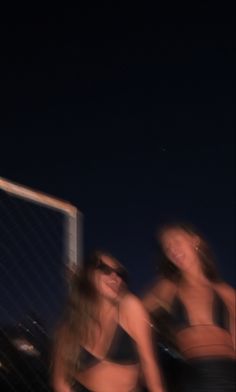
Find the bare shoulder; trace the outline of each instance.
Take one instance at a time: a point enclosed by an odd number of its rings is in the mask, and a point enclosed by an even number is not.
[[[160,279],[147,291],[143,298],[143,302],[146,308],[150,311],[152,311],[160,307],[162,307],[168,309],[170,306],[176,292],[177,288],[175,283],[167,279]]]
[[[164,278],[163,277],[155,286],[155,290],[160,291],[175,291],[176,289],[176,283],[168,279]]]
[[[221,283],[216,283],[214,286],[214,288],[218,291],[223,293],[227,295],[235,295],[236,291],[234,288],[225,282],[219,282]]]
[[[215,284],[214,287],[217,292],[224,300],[230,304],[235,304],[236,295],[236,291],[233,287],[228,284],[224,282],[222,282]]]
[[[132,293],[127,293],[122,299],[119,306],[121,321],[122,319],[126,325],[126,323],[134,325],[132,324],[136,323],[138,326],[138,324],[143,322],[143,320],[149,320],[149,316],[147,311],[144,305],[140,299]]]
[[[127,313],[135,311],[135,310],[144,309],[144,307],[141,300],[135,295],[134,294],[129,292],[130,293],[126,293],[120,302],[120,311]]]

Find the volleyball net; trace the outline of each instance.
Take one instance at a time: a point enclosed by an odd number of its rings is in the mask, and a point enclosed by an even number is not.
[[[21,382],[24,390],[33,390],[28,377],[22,375],[27,370],[33,376],[40,390],[49,390],[45,380],[42,384],[39,374],[42,369],[38,364],[43,363],[42,352],[47,352],[47,345],[50,340],[51,334],[61,314],[66,296],[67,288],[66,274],[75,268],[81,262],[82,254],[82,215],[75,206],[69,203],[35,190],[7,180],[0,177],[0,341],[0,376],[10,390],[18,390]],[[38,371],[36,371],[33,362],[37,358]],[[26,366],[20,370],[21,364],[25,362]],[[17,358],[17,352],[21,357]]]

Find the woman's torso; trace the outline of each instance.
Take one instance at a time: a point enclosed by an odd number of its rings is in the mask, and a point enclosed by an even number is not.
[[[125,366],[114,363],[104,360],[102,360],[91,368],[89,368],[79,372],[75,378],[90,391],[99,392],[137,392],[138,390],[139,367],[136,365],[125,365]]]
[[[235,358],[235,353],[232,338],[230,332],[230,317],[228,309],[226,305],[213,286],[214,285],[207,285],[189,286],[180,285],[176,288],[176,292],[171,304],[171,319],[175,334],[176,343],[183,356],[188,359],[193,358],[219,356],[217,357]]]
[[[138,353],[137,355],[136,345],[134,341],[127,331],[127,327],[122,320],[122,316],[119,311],[119,306],[117,306],[115,319],[103,319],[103,328],[97,331],[97,336],[93,347],[81,347],[80,362],[80,370],[75,377],[79,382],[91,391],[102,392],[133,392],[138,390],[139,368]]]

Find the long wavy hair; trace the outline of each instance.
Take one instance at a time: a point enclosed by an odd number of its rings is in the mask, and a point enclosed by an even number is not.
[[[80,349],[81,345],[93,345],[95,341],[94,331],[96,327],[101,328],[99,316],[100,300],[101,299],[94,283],[94,272],[102,256],[108,256],[112,259],[120,266],[119,262],[108,252],[98,250],[91,253],[81,268],[78,269],[73,275],[70,282],[70,288],[64,314],[55,334],[53,359],[59,356],[69,380],[72,380],[76,371],[80,370]]]
[[[189,223],[181,222],[170,222],[172,223],[167,223],[158,228],[156,233],[157,243],[157,255],[158,274],[160,278],[166,278],[173,281],[177,282],[182,279],[182,274],[179,268],[172,263],[167,257],[162,247],[162,237],[167,231],[172,230],[179,230],[188,234],[193,237],[197,236],[199,240],[199,243],[196,251],[200,262],[203,273],[208,280],[212,282],[217,282],[221,281],[221,279],[216,266],[215,260],[215,256],[210,246],[204,237],[195,226]]]

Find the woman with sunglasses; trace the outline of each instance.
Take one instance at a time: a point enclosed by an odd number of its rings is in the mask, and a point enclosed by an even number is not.
[[[141,375],[145,379],[148,390],[152,392],[163,392],[164,390],[152,347],[150,322],[148,314],[139,300],[127,290],[126,279],[126,272],[119,262],[108,253],[97,251],[91,256],[89,260],[73,278],[69,298],[64,317],[57,334],[55,342],[53,373],[53,385],[55,392],[87,391],[100,392],[141,392],[140,383]]]

